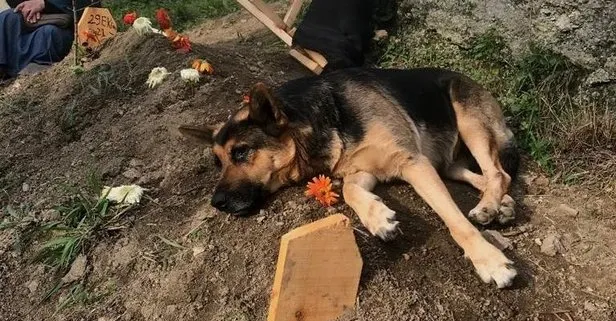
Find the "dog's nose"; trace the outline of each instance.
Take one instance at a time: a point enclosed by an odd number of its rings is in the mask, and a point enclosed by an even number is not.
[[[211,200],[211,205],[216,208],[220,210],[225,210],[227,207],[228,201],[227,203],[227,198],[226,193],[218,191],[216,192],[215,192]]]

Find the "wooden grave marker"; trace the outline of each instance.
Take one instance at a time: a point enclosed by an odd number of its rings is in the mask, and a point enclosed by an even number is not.
[[[336,214],[315,222],[297,228],[282,236],[280,249],[267,321],[333,321],[355,305],[362,266],[363,262],[348,218],[341,214]]]
[[[86,48],[95,49],[101,45],[106,40],[114,37],[117,32],[117,25],[111,13],[107,8],[87,7],[84,11],[78,23],[78,34],[79,44]]]

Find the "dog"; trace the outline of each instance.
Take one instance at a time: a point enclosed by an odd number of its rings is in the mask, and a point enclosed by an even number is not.
[[[487,283],[493,282],[500,288],[510,286],[517,273],[512,262],[498,249],[484,239],[478,230],[459,209],[446,188],[441,177],[468,183],[481,192],[481,200],[469,213],[469,218],[482,225],[497,221],[503,224],[513,219],[515,202],[507,193],[511,181],[517,171],[519,160],[513,134],[507,126],[499,103],[488,91],[468,77],[453,71],[434,68],[423,68],[403,70],[353,68],[292,80],[274,89],[260,82],[251,88],[249,98],[226,122],[213,125],[183,125],[178,128],[183,135],[195,138],[212,149],[216,164],[222,174],[211,199],[211,205],[221,211],[243,215],[259,207],[266,196],[289,184],[300,183],[318,174],[327,174],[343,179],[342,193],[344,200],[354,211],[370,233],[385,240],[393,239],[398,229],[395,214],[372,190],[379,181],[402,180],[408,182],[423,199],[443,220],[455,242],[460,246],[482,280]],[[478,165],[479,171],[471,170]]]

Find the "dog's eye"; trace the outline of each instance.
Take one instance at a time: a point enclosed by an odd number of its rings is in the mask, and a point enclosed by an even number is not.
[[[231,154],[232,160],[237,163],[246,162],[250,153],[250,148],[247,146],[237,146],[232,149]]]

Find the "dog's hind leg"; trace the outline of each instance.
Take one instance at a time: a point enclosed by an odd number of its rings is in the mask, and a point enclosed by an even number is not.
[[[464,250],[465,256],[470,259],[482,280],[487,283],[494,281],[499,288],[509,286],[517,273],[515,269],[511,267],[512,263],[502,252],[484,239],[480,233],[468,220],[458,208],[436,170],[425,156],[418,156],[410,161],[402,168],[402,176],[440,217],[444,221],[456,243]]]
[[[356,212],[362,223],[372,234],[379,237],[384,240],[389,240],[395,237],[399,222],[395,220],[395,212],[387,207],[378,196],[371,192],[377,183],[377,178],[366,172],[358,172],[344,177],[343,194],[346,203]]]
[[[467,183],[474,187],[476,189],[483,193],[486,187],[486,180],[484,176],[476,173],[467,168],[463,162],[456,161],[445,170],[444,176],[450,179]]]
[[[514,218],[513,199],[507,195],[511,180],[511,176],[502,167],[499,152],[505,148],[512,138],[512,134],[506,127],[500,106],[490,93],[468,79],[460,79],[452,88],[452,103],[456,116],[457,127],[462,141],[466,146],[479,166],[485,182],[485,188],[481,189],[483,195],[478,205],[469,212],[469,217],[481,224],[489,224],[495,218],[504,223]],[[469,176],[467,171],[453,167],[453,174],[460,176]]]

